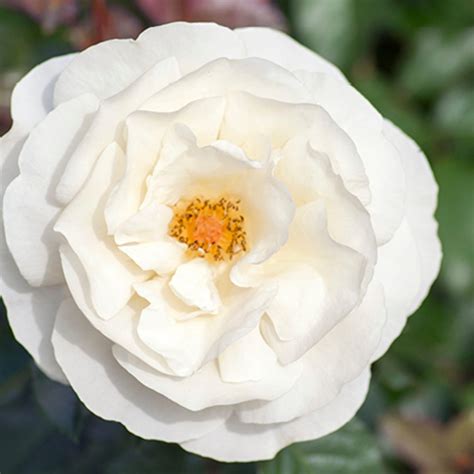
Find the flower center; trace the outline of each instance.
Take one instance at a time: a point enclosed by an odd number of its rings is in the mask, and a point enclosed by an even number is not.
[[[247,250],[247,236],[244,227],[244,218],[240,211],[240,200],[234,200],[223,197],[219,199],[204,199],[197,197],[190,201],[186,200],[179,201],[173,208],[174,215],[169,225],[169,235],[186,244],[190,255],[205,258],[211,261],[219,261],[230,260],[237,254]]]

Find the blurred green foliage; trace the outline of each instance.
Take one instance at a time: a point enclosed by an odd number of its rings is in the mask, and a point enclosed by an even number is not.
[[[288,448],[273,461],[256,465],[224,465],[190,455],[173,445],[140,440],[127,433],[120,425],[98,419],[87,411],[70,390],[46,379],[31,363],[28,355],[14,340],[3,314],[0,324],[0,464],[1,473],[137,473],[247,473],[260,474],[407,473],[420,469],[437,474],[472,472],[474,460],[473,445],[465,442],[474,439],[474,300],[474,2],[469,0],[282,0],[278,3],[288,19],[291,34],[341,67],[354,85],[385,115],[416,140],[428,156],[440,187],[437,216],[444,253],[441,274],[424,304],[409,320],[403,333],[383,358],[374,365],[372,383],[368,398],[357,419],[336,433],[316,442],[304,443]],[[0,7],[0,81],[10,73],[24,72],[42,59],[73,50],[66,27],[46,35],[37,24],[23,13]],[[426,448],[440,440],[438,450],[448,449],[447,444],[456,443],[439,464],[426,464]],[[134,6],[124,0],[120,4]]]

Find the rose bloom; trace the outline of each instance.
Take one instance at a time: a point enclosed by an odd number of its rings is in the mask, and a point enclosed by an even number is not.
[[[425,156],[411,139],[383,117],[352,87],[337,68],[282,33],[264,28],[229,29],[213,24],[174,23],[146,30],[137,40],[111,40],[92,47],[81,53],[52,59],[31,70],[15,87],[11,103],[14,126],[1,142],[3,213],[1,260],[1,290],[14,334],[48,376],[71,386],[83,403],[99,417],[120,422],[131,432],[143,438],[175,442],[191,452],[224,461],[250,461],[272,458],[280,449],[296,441],[316,439],[339,428],[354,416],[367,394],[371,363],[384,353],[426,295],[439,269],[441,253],[433,214],[438,190]]]

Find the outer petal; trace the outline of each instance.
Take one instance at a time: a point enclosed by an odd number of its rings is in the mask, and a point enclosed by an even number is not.
[[[349,84],[334,80],[331,76],[303,71],[296,74],[312,94],[315,101],[324,108],[353,141],[362,160],[369,180],[372,198],[367,207],[370,212],[378,243],[383,244],[391,238],[401,222],[404,213],[405,203],[405,177],[399,154],[396,149],[383,133],[383,119],[365,98]],[[346,166],[341,174],[346,180],[354,177],[354,172]],[[314,148],[319,149],[315,141]]]
[[[33,288],[29,286],[20,274],[7,248],[2,235],[0,239],[0,293],[7,308],[7,316],[15,337],[25,348],[30,354],[41,369],[52,379],[64,383],[68,383],[54,356],[51,340],[51,335],[57,310],[67,291],[64,286],[52,286],[44,288]]]
[[[40,368],[52,378],[67,384],[65,377],[55,359],[50,341],[50,336],[57,305],[62,297],[63,289],[56,287],[48,289],[33,289],[25,282],[13,260],[7,247],[4,234],[3,215],[2,211],[0,226],[0,294],[3,298],[8,309],[8,318],[16,338],[31,354]],[[52,89],[60,72],[71,59],[72,55],[49,60],[36,67],[17,84],[12,95],[11,107],[14,126],[8,134],[0,138],[0,207],[3,207],[3,196],[8,185],[18,173],[18,157],[26,135],[52,108]]]
[[[412,313],[421,303],[428,293],[429,289],[439,272],[442,255],[441,246],[437,233],[438,225],[434,217],[437,201],[438,187],[426,157],[413,140],[406,135],[397,127],[386,119],[384,125],[384,134],[395,146],[399,152],[406,177],[407,196],[406,201],[406,218],[409,224],[419,254],[421,267],[421,279],[419,291],[410,309]]]
[[[53,108],[53,91],[59,75],[77,54],[72,54],[51,59],[46,61],[32,69],[16,86],[13,91],[11,101],[11,112],[14,126],[19,128],[26,132],[30,130],[46,116]]]
[[[287,423],[263,425],[246,424],[239,422],[235,416],[229,419],[215,430],[197,439],[182,443],[182,447],[191,452],[225,462],[246,462],[269,459],[273,458],[279,450],[295,442],[317,439],[338,429],[352,418],[364,400],[367,392],[370,375],[368,369],[358,378],[344,386],[340,393],[332,402],[312,413]]]
[[[56,287],[32,289],[20,274],[7,247],[4,233],[3,214],[0,215],[0,293],[8,309],[7,313],[10,325],[16,338],[28,351],[42,370],[51,378],[60,382],[67,383],[66,379],[56,361],[50,340],[56,312],[64,293],[64,287]],[[17,157],[23,141],[22,136],[14,130],[0,139],[0,178],[1,182],[0,197],[0,202],[3,201],[3,196],[6,186],[18,171],[17,164]]]
[[[342,386],[357,377],[369,366],[371,358],[378,346],[386,318],[383,289],[377,282],[372,282],[365,298],[358,308],[353,311],[329,332],[324,338],[302,357],[303,371],[301,376],[292,389],[281,397],[273,401],[265,403],[256,401],[243,404],[237,409],[239,419],[244,422],[249,423],[267,424],[277,422],[286,422],[304,415],[325,405],[335,398],[340,391]]]
[[[309,49],[305,47],[287,35],[279,31],[268,28],[248,27],[235,30],[237,34],[244,43],[247,57],[257,57],[266,59],[275,63],[291,71],[301,69],[318,72],[324,72],[339,80],[345,81],[344,74],[332,64]]]
[[[142,33],[137,41],[129,40],[114,40],[103,42],[88,49],[80,54],[61,76],[55,89],[55,104],[59,103],[86,92],[92,92],[100,98],[104,99],[124,89],[157,62],[175,56],[183,76],[218,57],[241,58],[244,52],[243,45],[234,33],[227,28],[213,24],[172,23],[165,25],[151,28]]]
[[[390,122],[385,121],[384,134],[398,148],[406,176],[407,190],[405,218],[391,241],[380,248],[380,255],[374,276],[385,286],[388,317],[381,342],[374,359],[379,358],[388,348],[401,331],[406,322],[407,317],[415,311],[427,294],[429,288],[438,274],[442,255],[440,243],[437,234],[437,224],[433,216],[437,198],[437,186],[425,156],[413,141]]]
[[[85,95],[63,104],[48,115],[29,135],[19,157],[20,175],[9,185],[4,198],[4,213],[6,237],[11,252],[24,278],[33,286],[42,286],[63,283],[64,279],[61,270],[59,256],[59,238],[52,228],[60,209],[54,198],[53,188],[69,157],[70,151],[77,143],[88,123],[89,114],[97,109],[98,103],[94,96]]]
[[[231,405],[248,400],[276,398],[290,389],[300,374],[301,368],[296,364],[290,367],[282,367],[276,362],[275,357],[262,359],[256,363],[261,365],[265,372],[258,375],[258,380],[247,380],[234,383],[222,380],[216,361],[211,361],[200,370],[191,376],[182,378],[172,377],[157,372],[120,347],[114,346],[114,356],[123,367],[143,384],[179,404],[191,410],[201,410],[212,406]],[[251,351],[249,355],[257,355],[260,349],[251,333],[237,342],[238,343],[252,337],[252,345],[246,346]],[[235,368],[242,372],[246,369],[251,369],[248,361],[243,367]],[[226,350],[237,356],[232,345]],[[242,357],[237,357],[232,363],[243,362]],[[260,344],[265,344],[260,337]]]
[[[387,313],[387,322],[383,331],[379,347],[374,355],[373,360],[379,358],[388,348],[393,341],[400,333],[405,324],[411,308],[420,289],[421,273],[420,260],[414,239],[406,219],[390,241],[379,249],[379,256],[374,275],[374,280],[380,282],[384,288]]]
[[[64,301],[58,313],[52,339],[56,356],[73,388],[86,406],[97,415],[107,419],[121,422],[131,432],[145,439],[157,439],[172,442],[179,442],[199,437],[222,424],[231,412],[229,408],[217,407],[195,413],[187,410],[146,388],[119,366],[112,355],[112,346],[101,334],[92,327],[75,305],[71,299]]]

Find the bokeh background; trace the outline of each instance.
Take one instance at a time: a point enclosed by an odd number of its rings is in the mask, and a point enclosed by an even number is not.
[[[48,380],[33,364],[30,357],[13,338],[2,306],[0,317],[0,473],[5,474],[83,474],[188,474],[272,473],[287,474],[379,473],[470,474],[474,471],[474,0],[239,0],[0,0],[0,136],[10,128],[9,101],[13,84],[35,64],[56,55],[79,50],[106,38],[136,36],[144,27],[174,20],[215,21],[229,26],[266,25],[282,29],[338,65],[354,85],[383,113],[417,141],[429,158],[440,187],[438,217],[444,252],[442,271],[427,300],[409,321],[402,335],[373,369],[373,379],[368,397],[357,418],[336,433],[314,442],[295,445],[279,454],[274,461],[257,464],[222,464],[187,454],[177,446],[141,440],[128,433],[121,425],[101,420],[87,411],[70,389]]]

